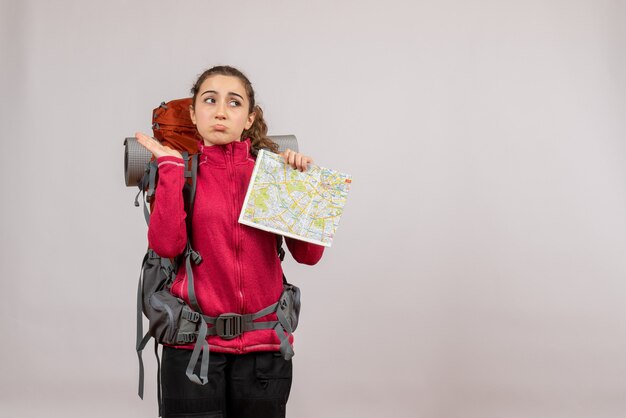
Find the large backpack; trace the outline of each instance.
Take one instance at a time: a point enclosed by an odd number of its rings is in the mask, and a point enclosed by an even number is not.
[[[184,252],[174,259],[162,258],[149,247],[143,259],[137,293],[137,326],[136,347],[139,363],[139,383],[138,394],[143,400],[144,376],[142,352],[150,338],[154,338],[158,369],[157,374],[157,388],[160,407],[161,402],[160,381],[160,363],[158,352],[158,343],[177,345],[195,343],[191,358],[186,370],[187,377],[194,383],[205,385],[208,381],[209,347],[206,338],[210,335],[217,335],[226,339],[234,338],[244,332],[259,329],[274,329],[280,341],[280,351],[285,359],[289,359],[295,354],[289,342],[289,336],[297,327],[300,308],[300,289],[288,283],[283,274],[283,292],[277,302],[253,314],[223,314],[217,317],[203,315],[195,296],[192,263],[197,265],[203,262],[202,257],[191,247],[191,215],[195,196],[198,161],[197,147],[198,141],[197,131],[191,122],[188,109],[192,99],[180,99],[161,104],[153,113],[153,136],[166,145],[181,152],[185,161],[185,176],[187,180],[183,190],[186,212],[188,241]],[[142,194],[145,220],[149,225],[150,211],[147,204],[152,204],[158,177],[158,166],[153,157],[145,166],[143,174],[136,184],[140,188],[134,205],[139,206],[138,197]],[[169,290],[181,264],[185,264],[188,281],[189,306],[182,300],[172,295]],[[125,175],[127,185],[133,182],[132,164],[138,158],[146,158],[145,151],[137,148],[132,153],[132,138],[126,138]],[[294,136],[272,137],[293,149],[298,149]],[[277,235],[277,254],[282,262],[285,253],[282,247],[282,237]],[[258,322],[254,320],[275,312],[278,320]],[[149,320],[149,331],[144,334],[142,311]],[[200,373],[194,372],[200,362]]]

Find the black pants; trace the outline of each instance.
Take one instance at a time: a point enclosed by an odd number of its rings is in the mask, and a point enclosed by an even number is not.
[[[277,352],[258,352],[241,355],[214,353],[210,353],[208,384],[198,385],[188,380],[185,371],[191,355],[191,350],[164,347],[162,367],[162,408],[163,418],[185,418],[189,417],[200,418],[284,418],[292,380],[292,362],[286,360]]]

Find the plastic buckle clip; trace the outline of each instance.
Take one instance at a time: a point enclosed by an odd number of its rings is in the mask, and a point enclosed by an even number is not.
[[[192,249],[190,245],[188,245],[185,254],[185,256],[189,257],[193,261],[195,265],[197,265],[201,264],[203,260],[201,255],[196,251]]]
[[[226,313],[228,314],[223,314],[217,317],[215,324],[216,330],[216,334],[222,338],[227,340],[232,339],[238,336],[242,333],[242,317],[240,314],[230,313]]]
[[[196,334],[192,332],[179,332],[177,336],[177,343],[182,344],[189,343],[193,343],[196,339]]]
[[[192,311],[188,308],[184,307],[182,312],[181,314],[182,318],[187,320],[191,322],[197,323],[200,319],[200,315],[198,312]]]

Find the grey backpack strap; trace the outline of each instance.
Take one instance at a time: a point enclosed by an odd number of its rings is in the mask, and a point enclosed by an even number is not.
[[[156,161],[150,161],[146,166],[144,174],[137,184],[139,190],[135,198],[134,204],[136,207],[140,206],[138,201],[139,195],[143,195],[143,211],[146,224],[149,225],[150,213],[146,203],[151,201],[155,193],[156,181],[156,176],[158,169],[158,165]]]
[[[155,338],[154,352],[156,357],[157,363],[157,393],[159,417],[163,416],[162,415],[162,403],[161,380],[161,364],[159,356],[158,349],[159,344],[158,343]]]
[[[283,356],[286,360],[290,360],[295,354],[291,345],[289,342],[289,337],[292,332],[292,328],[283,311],[279,306],[276,310],[276,314],[278,319],[278,324],[273,328],[280,341],[280,351]],[[287,335],[284,335],[286,331]]]
[[[149,163],[147,174],[148,175],[147,182],[147,190],[144,198],[143,205],[144,217],[148,226],[149,222],[150,215],[149,211],[147,207],[147,203],[152,202],[154,198],[155,194],[156,184],[156,177],[158,169],[158,164],[156,160],[154,160]]]
[[[184,178],[192,178],[190,198],[189,201],[191,206],[193,205],[195,194],[197,180],[198,158],[198,154],[192,154],[190,157],[185,151],[183,154],[183,158],[185,161],[185,167]],[[188,163],[191,159],[191,170],[187,170]]]
[[[198,154],[191,155],[191,171],[185,170],[185,178],[191,178],[191,185],[188,191],[187,201],[187,216],[186,220],[188,241],[185,252],[185,266],[187,275],[188,287],[188,295],[191,308],[200,315],[202,311],[197,300],[194,287],[194,279],[191,262],[198,265],[202,262],[202,258],[199,253],[192,248],[191,243],[191,220],[194,206],[197,183],[198,159]],[[189,380],[197,384],[204,385],[208,383],[209,347],[207,340],[208,330],[207,324],[201,314],[199,317],[200,325],[191,357],[186,370],[186,374]],[[200,373],[199,375],[194,374],[194,369],[200,358],[201,351],[202,352]],[[190,158],[186,155],[184,155],[185,163]]]
[[[146,333],[143,337],[138,345],[137,349],[137,353],[139,362],[139,377],[138,394],[141,399],[143,399],[144,385],[144,367],[142,357],[142,352],[150,338],[152,338],[150,334]]]
[[[282,247],[283,241],[283,236],[281,235],[276,235],[277,249],[278,256],[282,264],[285,256],[285,251]],[[286,280],[284,274],[283,275],[283,281],[285,284]]]
[[[138,394],[141,399],[143,399],[144,385],[144,367],[142,357],[142,351],[150,337],[149,333],[143,334],[142,307],[142,291],[143,271],[143,267],[148,257],[148,253],[145,254],[143,261],[139,281],[137,295],[137,323],[136,344],[136,348],[139,364],[139,375]]]
[[[155,160],[150,161],[149,165],[150,169],[148,175],[147,194],[146,198],[148,202],[151,202],[155,194],[156,184],[156,176],[158,169],[158,164],[155,158]]]
[[[295,354],[293,348],[289,342],[289,337],[293,331],[291,324],[285,315],[278,302],[277,301],[276,314],[278,319],[278,323],[273,328],[280,341],[280,351],[284,358],[287,360],[291,359]],[[283,241],[283,237],[280,235],[276,235],[277,249],[278,256],[281,262],[284,260],[285,255],[285,251],[282,247]],[[287,281],[285,276],[283,273],[283,285],[287,285]],[[287,335],[284,335],[286,331]]]
[[[200,327],[194,348],[186,370],[186,374],[190,381],[200,385],[208,384],[209,349],[207,339],[207,324],[201,316],[200,318]],[[199,376],[193,373],[199,357],[202,350],[201,367]]]
[[[196,266],[202,262],[202,258],[200,254],[191,247],[191,219],[194,206],[197,181],[198,158],[198,154],[191,155],[191,171],[186,171],[185,176],[186,178],[190,177],[192,179],[191,186],[188,191],[186,200],[187,204],[187,217],[186,221],[187,225],[187,243],[185,251],[185,264],[188,284],[187,289],[191,308],[198,313],[202,313],[198,303],[194,288],[194,277],[191,264],[192,260]]]
[[[191,264],[192,259],[196,265],[200,264],[202,260],[201,256],[196,251],[192,249],[189,241],[185,253],[185,262],[187,277],[187,286],[188,296],[191,308],[195,311],[200,313],[202,312],[199,306],[195,292],[194,287],[194,277]]]

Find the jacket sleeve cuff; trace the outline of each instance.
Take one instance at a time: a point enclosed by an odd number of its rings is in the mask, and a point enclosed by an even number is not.
[[[173,156],[163,156],[156,159],[159,168],[161,168],[163,164],[164,165],[172,165],[184,167],[184,160],[181,158]]]
[[[298,263],[310,265],[316,264],[322,257],[324,250],[324,246],[314,244],[286,237],[285,236],[285,241],[289,250],[293,257]]]

